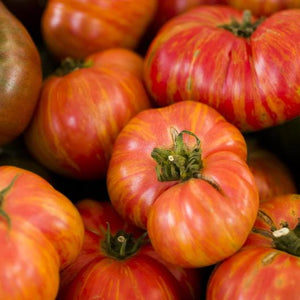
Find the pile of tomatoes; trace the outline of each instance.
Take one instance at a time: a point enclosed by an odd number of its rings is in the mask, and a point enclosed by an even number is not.
[[[300,135],[300,1],[174,0],[105,0],[99,1],[85,0],[11,1],[0,1],[0,78],[0,231],[2,266],[0,273],[0,299],[20,300],[129,299],[231,299],[299,299],[297,285],[300,280],[300,179],[298,154]]]

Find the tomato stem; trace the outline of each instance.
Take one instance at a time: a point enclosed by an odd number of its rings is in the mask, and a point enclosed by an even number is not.
[[[62,60],[60,66],[55,70],[54,74],[57,76],[63,76],[68,74],[78,69],[91,67],[92,63],[91,61],[86,61],[82,59],[77,59],[69,57],[66,58]]]
[[[5,211],[3,208],[4,198],[6,194],[12,187],[14,183],[19,175],[20,174],[16,174],[12,180],[9,184],[9,185],[5,187],[5,188],[0,191],[0,216],[2,216],[5,220],[7,223],[9,228],[11,228],[11,221],[9,216]]]
[[[173,128],[171,128],[171,132],[173,143],[170,149],[158,148],[154,148],[151,154],[152,158],[157,162],[156,171],[157,179],[160,181],[186,180],[192,178],[199,178],[199,174],[202,167],[200,140],[195,134],[189,131],[184,130],[179,133]],[[189,135],[195,138],[196,142],[194,146],[190,148],[185,143],[183,138],[184,134]]]
[[[145,238],[147,236],[147,232],[146,232],[136,239],[131,234],[126,232],[120,229],[114,236],[111,234],[110,227],[109,223],[107,223],[107,231],[105,235],[105,240],[101,244],[103,250],[110,256],[117,259],[122,260],[135,254],[146,241]]]
[[[268,238],[271,238],[272,240],[273,247],[279,250],[284,251],[290,254],[300,257],[300,234],[299,230],[300,226],[300,217],[298,220],[298,225],[293,230],[289,228],[288,222],[282,222],[280,228],[277,228],[272,219],[264,212],[260,210],[258,213],[258,217],[262,219],[266,224],[270,226],[270,230],[269,231],[261,229],[253,228],[253,232],[260,234]]]
[[[252,34],[262,22],[264,19],[263,17],[259,19],[254,22],[252,22],[252,16],[251,11],[247,10],[246,9],[243,13],[242,22],[238,22],[235,18],[232,18],[231,22],[228,24],[224,24],[217,26],[219,27],[229,31],[235,35],[240,37],[249,38]]]

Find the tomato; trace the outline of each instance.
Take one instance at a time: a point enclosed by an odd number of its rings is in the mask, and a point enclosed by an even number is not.
[[[280,11],[260,22],[255,22],[248,11],[244,13],[228,6],[209,5],[196,7],[168,21],[152,41],[146,54],[144,75],[147,88],[158,105],[162,106],[187,99],[206,103],[219,111],[227,120],[235,125],[243,132],[255,131],[282,123],[295,117],[300,114],[300,75],[298,71],[300,66],[300,59],[298,55],[300,48],[300,10],[296,9]]]
[[[84,231],[83,224],[79,213],[71,201],[62,194],[56,190],[44,179],[38,175],[30,171],[18,167],[10,166],[0,166],[0,180],[1,202],[0,211],[2,218],[2,223],[13,223],[15,218],[25,220],[29,223],[46,238],[47,238],[52,246],[57,252],[59,260],[59,267],[61,270],[75,260],[82,246]]]
[[[100,1],[88,0],[49,0],[42,16],[41,24],[42,36],[50,52],[56,57],[61,59],[70,56],[76,58],[84,58],[93,53],[110,48],[121,47],[133,49],[137,46],[145,31],[154,16],[157,4],[157,0],[104,0]]]
[[[58,254],[48,239],[36,228],[23,218],[17,217],[12,218],[10,226],[9,227],[1,215],[0,224],[0,240],[1,246],[0,251],[1,259],[0,280],[0,291],[1,299],[18,300],[30,300],[34,299],[39,300],[53,300],[57,294],[59,285],[59,261]]]
[[[240,131],[225,119],[214,109],[202,103],[193,101],[183,101],[161,108],[149,109],[139,113],[128,122],[120,133],[115,143],[107,174],[107,186],[110,199],[116,210],[125,218],[129,219],[136,225],[147,229],[154,248],[162,258],[171,263],[185,267],[203,267],[217,262],[232,254],[241,247],[251,229],[255,219],[258,207],[258,193],[253,176],[246,162],[247,150],[245,141]]]
[[[300,236],[299,232],[300,202],[300,195],[296,194],[289,194],[277,196],[263,203],[261,203],[258,216],[253,229],[244,246],[241,250],[221,263],[214,269],[208,282],[206,299],[210,300],[213,299],[243,299],[247,300],[269,299],[284,299],[295,300],[299,299],[300,261]]]
[[[268,16],[278,11],[286,9],[296,8],[300,8],[300,1],[298,0],[249,0],[245,1],[239,0],[227,0],[227,4],[237,9],[244,10],[246,9],[251,10],[252,13],[258,16]]]
[[[114,209],[110,202],[100,202],[86,198],[76,203],[85,225],[85,238],[82,250],[76,261],[61,272],[61,283],[58,299],[108,299],[184,299],[199,299],[197,292],[201,282],[198,282],[199,274],[197,269],[183,269],[177,266],[171,266],[158,257],[149,243],[142,242],[138,237],[144,235],[144,231],[125,221]]]
[[[297,191],[296,183],[294,179],[293,175],[288,165],[286,164],[274,153],[261,146],[252,144],[251,141],[248,143],[248,157],[247,162],[253,174],[255,179],[256,185],[258,187],[260,200],[262,202],[268,200],[268,199],[278,195],[296,193]]]
[[[133,51],[119,48],[112,49],[95,53],[84,60],[64,60],[66,70],[60,70],[63,74],[54,74],[45,80],[36,112],[29,127],[24,134],[26,145],[31,154],[42,164],[54,172],[64,176],[79,179],[97,179],[105,177],[112,148],[115,139],[119,132],[132,116],[138,112],[151,106],[149,98],[143,85],[141,74],[142,73],[143,59]]]
[[[0,145],[5,145],[17,137],[24,131],[32,116],[36,105],[41,87],[42,79],[42,72],[40,56],[36,47],[31,37],[26,29],[18,19],[0,2],[0,21],[3,25],[0,30],[1,44],[0,48],[1,56],[0,67],[1,71],[0,78],[1,85],[0,94]]]

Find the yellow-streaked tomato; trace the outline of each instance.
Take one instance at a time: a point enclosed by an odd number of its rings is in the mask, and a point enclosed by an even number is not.
[[[147,87],[154,100],[161,106],[187,99],[202,102],[218,110],[227,120],[235,125],[243,132],[254,131],[277,125],[297,117],[300,113],[300,58],[298,54],[300,50],[300,9],[293,9],[280,11],[263,20],[257,20],[252,17],[249,11],[242,12],[229,6],[215,5],[206,6],[202,5],[191,9],[167,22],[152,41],[146,54],[144,76]]]
[[[116,139],[107,175],[107,185],[110,199],[116,210],[125,218],[129,219],[138,226],[147,229],[153,247],[163,259],[171,263],[185,267],[201,267],[213,264],[231,255],[241,247],[250,232],[256,217],[258,206],[258,193],[253,176],[246,162],[247,152],[246,142],[241,133],[235,126],[228,122],[214,109],[200,102],[186,100],[165,107],[149,109],[139,113],[127,123]]]
[[[110,48],[121,47],[133,49],[137,46],[153,17],[157,6],[157,0],[96,0],[49,0],[42,16],[41,25],[42,35],[49,51],[56,57],[62,59],[69,56],[83,59],[90,54]]]
[[[260,204],[259,213],[253,228],[244,246],[236,253],[216,266],[211,275],[207,287],[207,300],[222,299],[227,300],[242,299],[246,300],[275,299],[284,299],[295,300],[299,299],[300,263],[300,233],[299,229],[300,211],[300,195],[296,194],[288,194],[276,196]]]
[[[5,222],[8,224],[13,223],[15,218],[21,218],[32,225],[42,234],[47,238],[57,252],[59,260],[59,269],[63,269],[73,261],[75,260],[83,244],[84,229],[81,217],[78,211],[72,202],[61,193],[55,189],[42,177],[30,171],[14,166],[0,166],[0,191],[1,203],[0,201],[1,223]]]
[[[126,123],[138,112],[152,106],[142,81],[142,73],[143,61],[142,57],[130,50],[119,48],[115,48],[92,54],[83,60],[77,60],[67,59],[63,61],[60,73],[56,73],[46,79],[43,86],[37,109],[31,123],[25,133],[25,141],[29,151],[40,163],[54,172],[68,177],[80,179],[92,179],[105,178],[108,164],[115,138]]]
[[[192,269],[184,269],[180,267],[168,264],[159,257],[148,241],[138,239],[146,233],[139,228],[125,221],[114,209],[109,201],[101,202],[86,198],[76,203],[85,225],[85,238],[82,250],[76,261],[62,271],[60,289],[58,299],[65,300],[88,299],[125,299],[138,300],[147,299],[199,299],[202,285],[200,270]]]

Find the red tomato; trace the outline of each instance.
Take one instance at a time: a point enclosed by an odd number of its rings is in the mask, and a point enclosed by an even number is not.
[[[136,225],[147,229],[154,249],[168,262],[185,267],[200,267],[209,265],[221,260],[237,251],[243,244],[251,229],[255,219],[258,207],[258,193],[253,176],[246,162],[247,149],[245,141],[239,130],[227,121],[214,109],[204,104],[193,101],[183,101],[166,107],[149,109],[138,114],[130,120],[120,133],[115,143],[107,175],[107,185],[110,199],[115,208],[124,218],[128,218]]]
[[[79,58],[84,58],[91,54],[108,48],[119,47],[134,49],[143,35],[147,27],[153,18],[157,4],[157,0],[96,0],[49,0],[42,16],[41,27],[43,38],[50,52],[59,58],[64,58],[68,56]]]
[[[184,299],[199,299],[198,294],[200,283],[198,270],[192,269],[183,269],[177,266],[172,266],[162,260],[154,251],[150,244],[131,244],[137,242],[136,238],[145,232],[123,220],[114,209],[110,202],[100,202],[90,199],[85,199],[76,203],[86,228],[84,245],[78,259],[61,273],[61,285],[58,299],[107,299]],[[109,223],[110,233],[106,230]],[[122,246],[124,251],[123,256],[121,250]],[[135,245],[139,248],[134,249]]]
[[[253,174],[259,193],[260,202],[265,201],[275,196],[279,195],[296,193],[297,191],[296,184],[294,180],[293,176],[289,168],[277,155],[270,151],[257,145],[254,145],[250,142],[248,145],[248,157],[247,162]]]
[[[84,229],[80,215],[75,207],[69,199],[55,189],[44,179],[38,175],[27,170],[12,166],[0,166],[0,173],[1,209],[2,222],[13,223],[15,218],[25,220],[33,226],[43,235],[49,240],[59,256],[59,265],[61,270],[75,260],[82,246],[83,242]]]
[[[42,81],[42,73],[41,60],[37,48],[27,30],[17,18],[5,7],[1,0],[0,5],[0,21],[2,25],[0,29],[1,42],[0,47],[1,58],[0,63],[0,80],[1,84],[0,93],[0,146],[4,145],[13,140],[23,132],[29,123],[34,111],[38,99]]]
[[[141,75],[143,63],[143,59],[132,51],[118,48],[96,53],[87,57],[84,61],[64,60],[70,63],[71,72],[50,76],[45,80],[36,112],[28,129],[24,134],[27,147],[34,157],[43,165],[55,172],[70,177],[80,179],[96,179],[105,177],[114,141],[119,132],[132,116],[138,112],[151,106],[150,102],[142,81]],[[114,57],[118,57],[115,61]]]
[[[18,300],[47,300],[54,299],[57,294],[59,285],[59,259],[58,254],[49,240],[36,228],[24,219],[17,216],[12,218],[9,227],[5,219],[1,216],[0,223],[0,241],[1,245],[0,250],[1,261],[0,276],[0,291],[1,299]],[[1,213],[6,206],[5,197],[2,203]]]
[[[157,103],[161,106],[188,99],[205,103],[215,108],[230,122],[234,124],[243,131],[254,131],[281,123],[300,115],[300,75],[298,71],[300,67],[300,10],[287,10],[276,13],[258,24],[253,23],[251,17],[246,13],[243,20],[243,13],[231,7],[212,5],[196,7],[170,20],[157,35],[150,45],[145,60],[145,70],[144,75],[147,88]],[[243,21],[246,26],[246,30],[240,26]]]
[[[251,10],[252,13],[258,16],[268,16],[278,11],[286,9],[296,8],[300,8],[300,1],[298,0],[249,0],[245,1],[241,0],[227,0],[227,4],[228,4],[233,7],[240,10],[247,10],[245,9]]]
[[[299,300],[300,264],[300,238],[299,234],[300,202],[300,195],[294,194],[277,196],[261,204],[258,216],[252,232],[249,236],[244,246],[241,250],[218,265],[211,275],[207,288],[207,300],[218,299],[230,300],[237,299],[251,300],[270,299],[280,299]]]

